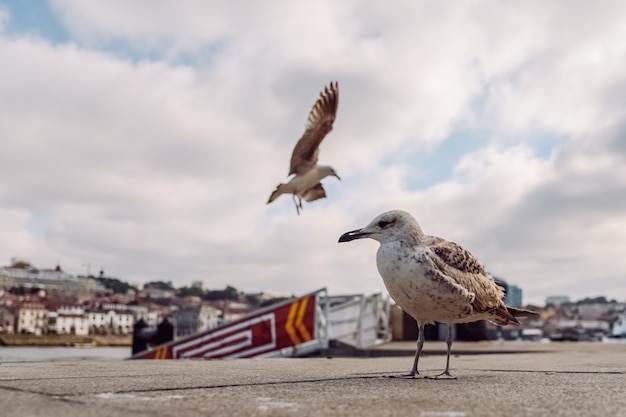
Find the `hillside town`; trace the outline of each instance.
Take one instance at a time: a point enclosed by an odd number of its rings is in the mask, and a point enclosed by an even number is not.
[[[174,323],[175,337],[179,338],[213,328],[241,317],[254,310],[289,298],[260,293],[246,293],[230,286],[217,290],[204,289],[202,282],[194,282],[191,286],[176,288],[169,282],[157,281],[145,283],[140,289],[116,278],[107,277],[103,270],[96,276],[73,275],[66,272],[58,265],[52,268],[38,268],[26,260],[13,258],[8,266],[0,267],[0,335],[29,335],[43,337],[51,335],[114,336],[127,337],[132,335],[135,323],[142,319],[148,326],[155,326],[165,318]],[[615,300],[609,300],[604,297],[588,298],[574,302],[565,296],[551,296],[546,298],[546,306],[527,306],[541,313],[541,319],[524,322],[524,326],[499,329],[492,328],[484,337],[514,340],[555,340],[587,341],[626,337],[626,303]],[[507,290],[507,304],[518,307],[522,305],[522,290],[518,286],[503,284]]]
[[[75,276],[66,272],[58,265],[53,268],[38,268],[25,260],[13,258],[8,266],[0,267],[0,334],[27,334],[39,336],[67,334],[76,335],[102,335],[127,336],[132,334],[134,324],[142,319],[149,325],[154,326],[166,317],[176,324],[176,336],[181,337],[214,327],[237,318],[257,308],[284,299],[264,294],[246,294],[230,287],[220,290],[204,290],[200,282],[193,283],[190,287],[174,288],[171,283],[158,281],[146,283],[140,289],[114,278],[106,277],[102,270],[98,276]]]

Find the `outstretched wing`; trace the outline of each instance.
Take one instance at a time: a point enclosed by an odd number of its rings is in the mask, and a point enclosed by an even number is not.
[[[292,154],[289,175],[294,174],[302,174],[315,166],[318,160],[319,146],[324,137],[332,130],[332,126],[335,119],[338,103],[338,87],[337,82],[331,82],[329,87],[325,87],[319,98],[314,105],[309,115],[304,134],[297,143]]]

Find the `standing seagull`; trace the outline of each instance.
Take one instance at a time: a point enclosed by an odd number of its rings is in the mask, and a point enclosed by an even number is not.
[[[411,372],[406,376],[411,377],[418,375],[418,362],[424,342],[424,325],[439,322],[448,324],[446,369],[434,378],[455,378],[449,371],[450,356],[452,341],[451,328],[453,323],[467,323],[485,319],[500,325],[520,323],[516,317],[537,317],[538,313],[506,306],[503,301],[504,292],[487,273],[472,254],[457,244],[435,236],[426,235],[412,216],[405,211],[393,210],[379,215],[364,228],[345,233],[339,239],[340,243],[362,238],[371,238],[381,243],[377,253],[377,268],[390,295],[399,306],[417,321],[419,331],[416,354]]]
[[[305,132],[294,148],[291,159],[289,175],[293,175],[288,182],[279,184],[269,198],[267,205],[273,201],[282,194],[292,194],[298,215],[302,207],[302,198],[308,202],[327,196],[321,183],[322,179],[330,175],[340,178],[331,166],[317,165],[320,143],[331,130],[335,118],[338,105],[338,84],[330,82],[330,88],[326,87],[312,108],[308,118]]]

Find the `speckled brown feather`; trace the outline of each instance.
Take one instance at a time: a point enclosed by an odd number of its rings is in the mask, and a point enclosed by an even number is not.
[[[508,311],[503,301],[504,292],[487,273],[477,259],[468,251],[456,243],[434,236],[424,236],[424,242],[433,252],[432,261],[443,274],[451,278],[458,284],[475,295],[472,305],[476,313],[491,313],[498,324],[519,324],[518,320]]]

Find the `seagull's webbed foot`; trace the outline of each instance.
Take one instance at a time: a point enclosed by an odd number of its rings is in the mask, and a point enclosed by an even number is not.
[[[389,378],[406,379],[416,379],[421,377],[422,376],[418,373],[420,372],[415,372],[411,371],[411,372],[407,374],[397,375],[390,375],[386,376]]]
[[[453,380],[457,379],[457,377],[450,374],[449,370],[446,370],[440,374],[433,376],[426,376],[425,378],[429,379],[440,380]]]

